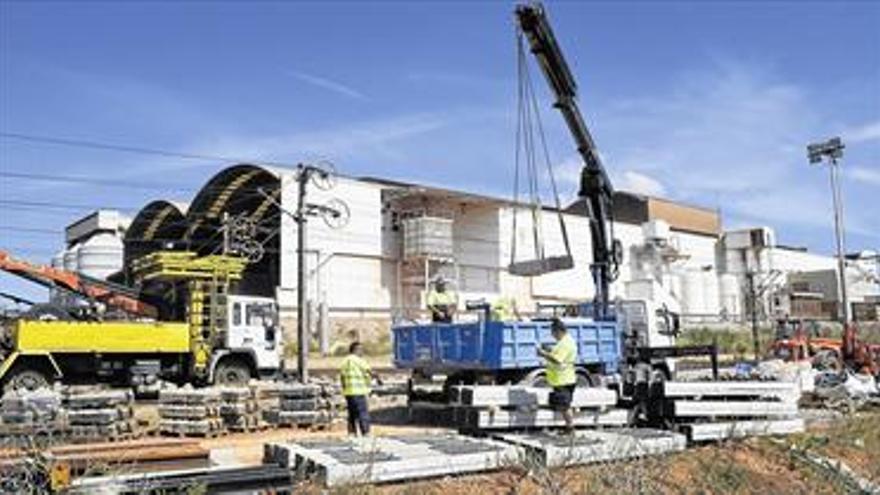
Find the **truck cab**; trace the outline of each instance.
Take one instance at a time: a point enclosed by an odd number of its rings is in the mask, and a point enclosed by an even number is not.
[[[246,382],[248,378],[272,375],[279,370],[281,363],[281,334],[278,319],[277,305],[273,299],[255,296],[229,295],[228,300],[226,330],[222,335],[220,345],[213,351],[210,380],[215,383],[237,383]]]

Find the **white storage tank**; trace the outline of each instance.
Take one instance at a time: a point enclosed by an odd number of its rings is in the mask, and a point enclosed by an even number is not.
[[[687,314],[700,314],[705,313],[703,278],[703,273],[700,271],[690,271],[684,273],[682,277],[682,292],[683,312]]]
[[[78,256],[78,265],[79,271],[89,276],[103,279],[123,268],[123,242],[119,237],[111,233],[99,233],[92,236],[80,246]]]
[[[78,254],[80,247],[77,243],[69,248],[64,252],[63,259],[63,269],[70,271],[77,271],[79,266]]]
[[[51,260],[51,267],[59,269],[64,269],[64,261],[66,250],[62,249],[53,256]]]
[[[702,272],[702,273],[704,308],[705,313],[716,315],[720,313],[721,308],[720,305],[719,286],[717,273],[713,270],[712,270]]]
[[[739,280],[736,275],[728,273],[720,275],[719,280],[721,303],[722,311],[731,319],[736,319],[741,315],[740,288]]]

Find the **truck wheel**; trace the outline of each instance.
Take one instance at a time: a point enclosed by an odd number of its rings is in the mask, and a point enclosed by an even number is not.
[[[245,363],[236,359],[227,359],[220,362],[217,366],[214,373],[214,383],[222,385],[242,385],[247,384],[251,377],[251,372],[249,366]]]
[[[536,387],[541,388],[546,388],[549,386],[546,377],[546,372],[542,369],[538,369],[528,372],[523,378],[519,380],[518,384],[520,385]]]
[[[4,389],[6,391],[19,390],[31,391],[49,386],[49,381],[47,377],[43,372],[34,369],[22,368],[12,373],[12,375],[5,384]]]

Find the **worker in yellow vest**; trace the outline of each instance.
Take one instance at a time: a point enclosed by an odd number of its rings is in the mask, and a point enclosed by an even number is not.
[[[346,400],[349,434],[353,436],[367,436],[370,431],[370,420],[368,404],[368,397],[371,391],[370,385],[374,377],[370,365],[362,357],[362,345],[358,342],[353,342],[349,348],[349,353],[340,366],[340,378],[342,389],[342,393]],[[378,378],[377,382],[381,384]]]
[[[492,320],[499,321],[512,321],[521,319],[518,310],[515,299],[513,297],[501,296],[492,303],[491,308],[491,314]]]
[[[563,416],[567,433],[573,432],[573,414],[571,406],[576,384],[575,364],[577,353],[576,343],[561,320],[554,318],[551,323],[551,331],[556,343],[548,350],[539,347],[538,353],[546,359],[546,379],[549,386],[553,389],[550,395],[550,405]]]
[[[447,288],[447,282],[444,277],[439,277],[434,281],[433,288],[429,291],[426,301],[428,310],[431,311],[432,322],[451,323],[458,304],[457,294],[453,291]]]

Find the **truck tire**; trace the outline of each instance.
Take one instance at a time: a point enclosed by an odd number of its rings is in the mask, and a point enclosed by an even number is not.
[[[251,377],[251,371],[249,366],[244,362],[239,359],[223,359],[217,365],[214,372],[214,383],[220,385],[243,385],[247,384]]]
[[[546,379],[546,373],[544,369],[535,369],[526,374],[524,377],[519,380],[518,384],[520,385],[536,387],[541,388],[546,388],[549,386]]]
[[[4,391],[21,390],[31,391],[49,386],[49,379],[45,373],[39,370],[25,367],[22,367],[13,371],[4,385]]]

